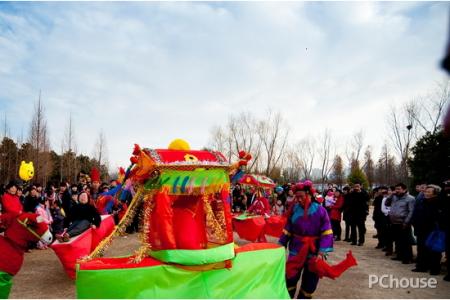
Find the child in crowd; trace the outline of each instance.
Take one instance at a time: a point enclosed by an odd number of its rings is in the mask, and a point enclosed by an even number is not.
[[[39,203],[36,207],[36,213],[43,218],[44,222],[48,225],[51,225],[53,221],[52,217],[47,208],[48,208],[49,202],[47,199],[39,198]],[[37,248],[41,250],[44,250],[48,248],[48,246],[42,242],[40,240],[37,244]]]
[[[51,206],[51,213],[53,220],[52,227],[52,231],[54,235],[63,233],[64,228],[64,220],[65,218],[64,211],[61,209],[59,201],[54,201]]]

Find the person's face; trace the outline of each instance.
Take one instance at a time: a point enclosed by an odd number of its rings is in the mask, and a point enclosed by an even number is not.
[[[82,204],[87,204],[88,202],[88,197],[86,193],[82,193],[79,198],[79,202]]]
[[[37,195],[38,194],[36,189],[32,189],[30,193],[32,197],[36,197]]]
[[[42,187],[38,187],[36,188],[38,193],[41,193],[42,191]]]
[[[276,202],[278,206],[281,206],[282,205],[282,201],[281,200],[277,200],[277,202]]]
[[[72,194],[71,198],[72,198],[73,201],[77,201],[77,194]]]
[[[17,190],[16,194],[18,195],[16,196],[20,196],[18,197],[22,196],[23,192],[22,190]]]
[[[387,192],[388,196],[391,196],[393,193],[394,192],[390,189],[389,188]]]
[[[292,190],[289,190],[288,193],[288,195],[292,197],[294,194]]]
[[[427,187],[425,184],[421,184],[420,187],[420,192],[425,192],[425,191]]]
[[[92,183],[92,187],[95,189],[98,189],[100,185],[101,184],[97,181],[95,181]]]
[[[337,199],[341,194],[339,191],[335,191],[334,194],[334,195]]]
[[[434,190],[433,188],[426,188],[424,192],[424,195],[426,199],[429,199],[435,197]]]
[[[13,186],[9,188],[8,191],[10,194],[15,195],[16,195],[17,191],[17,187]]]
[[[296,191],[295,193],[295,197],[298,199],[302,199],[305,198],[306,194],[305,191]]]
[[[60,192],[63,193],[66,191],[66,186],[61,186],[60,188]]]
[[[360,184],[356,184],[353,186],[353,190],[356,192],[360,192],[361,190],[361,185]]]
[[[395,186],[395,191],[396,195],[400,195],[399,196],[404,194],[406,191],[406,190],[399,186],[397,186],[396,188]]]
[[[416,187],[415,187],[417,192],[420,192],[421,190],[421,185],[416,185]]]

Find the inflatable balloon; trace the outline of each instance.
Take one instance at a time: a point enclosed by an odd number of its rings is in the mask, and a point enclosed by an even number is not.
[[[34,175],[34,169],[33,162],[26,163],[25,161],[22,161],[19,170],[19,177],[24,181],[28,181],[32,179]]]
[[[181,150],[188,151],[190,150],[190,146],[189,143],[184,140],[180,139],[174,139],[170,144],[168,148],[170,150]]]

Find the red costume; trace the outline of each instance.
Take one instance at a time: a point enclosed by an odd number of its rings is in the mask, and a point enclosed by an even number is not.
[[[28,213],[24,213],[16,218],[10,220],[9,226],[6,230],[4,236],[0,236],[0,298],[7,298],[12,284],[11,280],[12,276],[16,275],[20,269],[23,263],[24,252],[27,248],[29,242],[36,242],[40,240],[48,245],[53,240],[47,224],[36,214]]]
[[[342,212],[342,208],[344,203],[344,199],[343,195],[340,195],[336,200],[336,201],[330,208],[330,219],[340,221],[341,219]]]
[[[2,196],[1,200],[2,208],[2,214],[0,214],[0,224],[4,227],[9,227],[9,225],[13,219],[22,213],[23,209],[23,207],[20,201],[18,196],[10,194],[11,193],[6,193]]]
[[[258,197],[252,204],[249,208],[248,211],[250,213],[254,213],[258,215],[266,215],[264,214],[270,215],[271,209],[271,207],[268,200],[264,197]]]

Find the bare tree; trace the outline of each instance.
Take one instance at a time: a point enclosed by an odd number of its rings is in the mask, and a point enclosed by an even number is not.
[[[373,184],[375,179],[375,169],[374,162],[372,158],[372,151],[370,146],[368,146],[364,154],[364,159],[363,170],[366,175],[369,185],[369,187],[372,187]]]
[[[265,165],[264,170],[265,175],[270,176],[273,171],[277,168],[281,158],[287,145],[288,137],[289,130],[284,124],[281,114],[279,112],[274,114],[271,111],[268,115],[268,118],[259,122],[258,130],[258,134],[260,139],[262,143],[262,150],[265,157],[264,158]]]
[[[411,109],[408,109],[408,104],[402,108],[404,109],[399,109],[395,107],[391,107],[389,117],[388,115],[389,136],[395,148],[400,159],[400,177],[403,182],[407,182],[408,178],[408,169],[407,162],[409,155],[409,151],[411,146],[415,140],[416,123]]]
[[[107,149],[106,138],[102,129],[100,132],[95,145],[94,154],[94,158],[97,162],[98,163],[98,167],[102,172],[103,171],[102,174],[108,174],[107,166],[108,164],[107,153]],[[102,166],[105,166],[107,170],[102,170]]]
[[[35,169],[35,181],[46,183],[45,180],[48,174],[43,172],[49,172],[49,170],[46,166],[49,162],[47,155],[42,155],[40,154],[50,149],[49,144],[47,124],[44,113],[45,111],[44,107],[41,101],[41,93],[40,91],[38,100],[35,107],[30,129],[29,142],[33,149],[32,159],[34,163]]]
[[[317,150],[316,149],[316,142],[314,138],[309,136],[302,139],[296,144],[298,159],[302,175],[304,179],[312,179],[312,170],[313,168]]]
[[[320,162],[321,172],[321,176],[322,190],[325,182],[328,178],[329,173],[331,172],[332,166],[331,160],[334,155],[333,153],[334,151],[333,145],[332,136],[329,129],[325,129],[325,130],[319,139],[319,144],[318,151]]]
[[[356,168],[359,168],[359,160],[362,149],[364,145],[364,138],[363,131],[361,130],[359,131],[354,133],[351,139],[347,144],[346,149],[346,156],[350,166],[350,169],[353,170]]]
[[[65,134],[61,143],[60,172],[60,177],[62,182],[63,177],[64,178],[71,182],[75,182],[78,171],[79,171],[76,166],[76,146],[75,133],[72,119],[72,115],[70,112],[69,117],[66,125]]]
[[[333,178],[335,183],[340,187],[344,184],[345,177],[344,176],[344,167],[342,158],[338,155],[336,155],[333,162],[333,174],[332,172]]]
[[[227,124],[223,127],[218,126],[212,129],[209,144],[212,148],[221,152],[230,160],[237,159],[239,151],[243,150],[252,154],[252,159],[248,167],[249,172],[253,171],[258,168],[259,162],[261,155],[261,150],[262,142],[259,135],[255,134],[258,130],[259,123],[249,112],[243,112],[237,115],[231,115],[228,120]]]
[[[420,96],[410,101],[405,107],[408,116],[409,114],[417,125],[424,133],[429,132],[433,134],[438,130],[441,119],[442,119],[445,107],[449,104],[450,94],[450,80],[446,79],[443,83],[438,83],[436,88],[430,93],[425,96]]]

